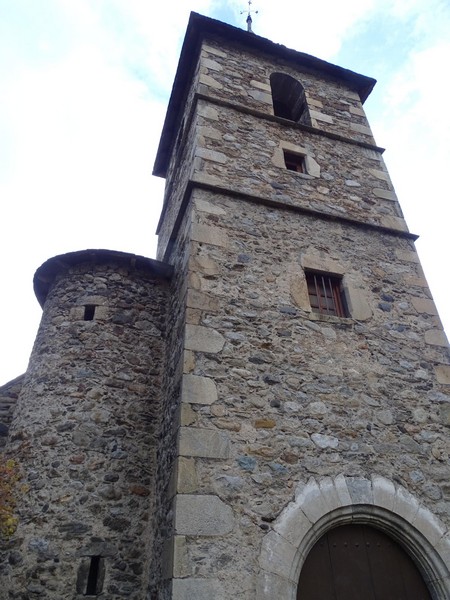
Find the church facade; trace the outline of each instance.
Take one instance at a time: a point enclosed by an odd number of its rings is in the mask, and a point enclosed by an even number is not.
[[[450,373],[448,345],[399,203],[362,106],[376,81],[194,13],[190,18],[153,172],[167,179],[156,260],[108,250],[86,250],[52,258],[38,269],[33,283],[44,313],[26,375],[0,389],[4,412],[5,453],[15,458],[27,484],[16,506],[20,522],[14,535],[3,543],[2,579],[9,598],[66,599],[92,597],[162,600],[245,600],[384,599],[450,599]]]

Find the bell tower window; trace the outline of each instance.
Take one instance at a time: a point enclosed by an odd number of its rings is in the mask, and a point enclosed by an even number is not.
[[[270,77],[270,81],[272,96],[274,115],[280,117],[296,122],[307,122],[308,118],[308,113],[304,89],[301,83],[289,75],[282,73],[273,73]]]

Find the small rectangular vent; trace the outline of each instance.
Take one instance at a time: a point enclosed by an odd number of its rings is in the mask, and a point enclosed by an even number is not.
[[[84,310],[84,320],[86,321],[90,321],[94,320],[96,305],[85,305]]]

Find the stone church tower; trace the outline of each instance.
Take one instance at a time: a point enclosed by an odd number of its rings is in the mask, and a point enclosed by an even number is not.
[[[35,289],[44,313],[27,374],[0,389],[12,420],[6,447],[23,470],[28,486],[18,504],[19,524],[16,534],[4,544],[2,574],[6,598],[61,600],[88,597],[164,600],[332,600],[450,599],[450,411],[448,346],[407,226],[362,106],[376,81],[219,22],[192,13],[184,43],[153,172],[166,178],[165,201],[159,225],[158,261],[106,250],[81,251],[51,259],[36,272]]]

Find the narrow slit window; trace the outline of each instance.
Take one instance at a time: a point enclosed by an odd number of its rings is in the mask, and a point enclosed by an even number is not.
[[[87,580],[86,591],[85,595],[95,596],[102,592],[104,575],[104,559],[100,556],[91,556],[89,570]]]
[[[284,158],[285,164],[287,169],[293,171],[300,173],[306,173],[305,160],[305,156],[286,151],[282,151],[284,152]]]
[[[321,273],[307,272],[306,276],[309,298],[312,311],[319,314],[343,317],[349,317],[342,284],[342,280],[340,277]]]
[[[95,313],[96,309],[96,305],[85,305],[84,310],[84,320],[86,321],[90,321],[94,320]]]

